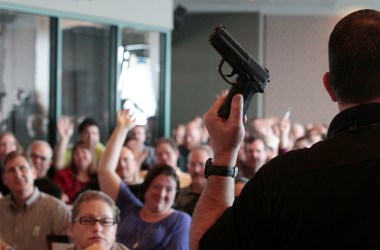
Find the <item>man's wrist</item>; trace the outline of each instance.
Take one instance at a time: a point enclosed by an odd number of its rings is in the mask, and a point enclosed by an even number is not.
[[[220,166],[233,167],[236,165],[237,157],[237,152],[227,152],[223,153],[219,152],[217,153],[215,153],[213,159],[213,164]]]
[[[217,165],[214,163],[213,162],[212,158],[210,158],[205,162],[204,176],[207,180],[209,176],[213,175],[227,177],[236,177],[238,173],[238,171],[237,167],[233,167],[222,165]]]

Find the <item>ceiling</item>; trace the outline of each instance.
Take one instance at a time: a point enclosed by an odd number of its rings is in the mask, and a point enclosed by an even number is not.
[[[284,14],[317,15],[338,15],[336,14],[344,15],[357,9],[364,8],[371,8],[380,9],[380,0],[173,0],[174,7],[181,6],[185,8],[189,12],[235,12],[239,11],[243,12],[252,11],[257,11],[266,14]]]

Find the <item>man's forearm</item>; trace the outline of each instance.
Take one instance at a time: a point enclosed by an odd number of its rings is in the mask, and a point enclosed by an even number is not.
[[[228,177],[210,176],[200,198],[193,214],[192,221],[192,225],[190,231],[190,249],[195,250],[199,249],[199,244],[200,240],[208,229],[211,227],[228,207],[231,206],[234,198],[234,178]]]

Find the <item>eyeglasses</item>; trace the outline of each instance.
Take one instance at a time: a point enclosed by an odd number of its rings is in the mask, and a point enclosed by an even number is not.
[[[87,216],[82,216],[84,217],[80,217],[72,221],[74,222],[78,222],[82,225],[88,226],[93,225],[95,225],[96,222],[98,222],[103,226],[108,227],[112,226],[117,223],[116,222],[115,219],[111,218],[103,218],[97,219],[93,217]]]
[[[34,159],[39,159],[43,162],[49,161],[50,159],[46,157],[33,153],[32,152],[29,156]]]

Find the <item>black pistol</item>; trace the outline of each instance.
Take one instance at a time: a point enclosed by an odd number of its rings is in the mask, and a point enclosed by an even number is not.
[[[237,94],[242,94],[244,98],[244,102],[243,115],[245,115],[247,111],[253,95],[258,92],[263,93],[266,85],[269,80],[269,74],[268,70],[261,67],[243,48],[226,30],[224,26],[222,25],[216,27],[209,37],[209,42],[218,52],[222,58],[217,68],[218,71],[223,79],[228,83],[232,85],[224,102],[218,112],[219,116],[228,119],[230,112],[232,97]],[[232,67],[232,73],[225,74],[222,72],[222,68],[225,61]],[[233,77],[235,75],[237,76],[234,82],[229,81],[227,78]]]

